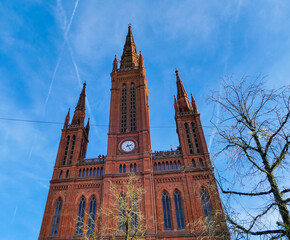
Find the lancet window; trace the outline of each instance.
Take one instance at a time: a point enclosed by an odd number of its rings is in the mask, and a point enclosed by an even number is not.
[[[75,234],[77,235],[81,235],[83,232],[84,217],[85,209],[86,202],[84,197],[82,197],[80,201],[79,206],[77,221],[76,229]]]
[[[168,194],[165,190],[162,195],[162,206],[163,210],[164,226],[164,230],[172,229],[171,211],[170,199]]]
[[[88,234],[92,234],[95,230],[95,223],[96,207],[96,200],[95,196],[93,196],[90,201],[89,209],[88,224]]]
[[[119,223],[118,227],[120,231],[121,230],[124,231],[125,229],[125,225],[124,223],[126,219],[125,220],[126,216],[126,204],[125,200],[126,201],[124,193],[121,193],[120,197],[119,198]]]
[[[204,215],[206,218],[206,223],[209,224],[212,219],[212,212],[209,199],[209,196],[206,190],[207,189],[202,188],[200,192],[200,195],[202,203]]]
[[[177,190],[175,190],[174,194],[174,198],[175,208],[176,216],[177,228],[180,229],[184,229],[185,227],[184,217],[182,205],[182,200],[180,192]]]
[[[60,218],[61,211],[62,205],[62,200],[63,199],[59,198],[56,204],[56,205],[53,218],[52,223],[51,231],[50,235],[53,236],[57,236],[58,229]]]
[[[138,213],[137,215],[138,207],[138,201],[137,196],[134,192],[132,203],[131,202],[132,206],[131,219],[131,229],[134,230],[137,228],[138,224]]]
[[[203,160],[201,158],[199,159],[200,165],[200,167],[203,168],[204,166]]]

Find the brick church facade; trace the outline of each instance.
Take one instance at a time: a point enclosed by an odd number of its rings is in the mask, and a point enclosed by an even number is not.
[[[211,234],[216,239],[229,239],[229,234],[221,235],[223,231],[227,232],[225,225],[220,224],[225,221],[212,167],[196,103],[192,95],[190,102],[177,69],[176,73],[177,95],[174,100],[176,127],[180,145],[176,150],[151,152],[148,97],[147,80],[145,76],[144,60],[142,54],[138,54],[132,33],[131,26],[129,26],[120,66],[115,55],[111,77],[111,96],[107,151],[107,155],[88,159],[86,157],[90,126],[89,119],[85,125],[85,96],[86,84],[84,84],[71,121],[69,112],[66,116],[49,190],[40,233],[39,240],[50,239],[81,239],[84,230],[78,228],[76,222],[77,216],[84,216],[84,222],[89,222],[88,215],[101,209],[109,206],[109,186],[111,182],[117,182],[129,173],[134,172],[140,177],[145,193],[141,208],[144,212],[147,228],[146,239],[198,239],[202,236],[209,240]],[[213,222],[215,226],[214,235],[205,230],[209,222]],[[100,219],[100,226],[105,225],[109,219]],[[198,227],[193,225],[198,222]]]

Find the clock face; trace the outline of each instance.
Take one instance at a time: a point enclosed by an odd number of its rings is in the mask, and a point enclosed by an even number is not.
[[[135,148],[135,144],[134,142],[130,140],[128,140],[124,141],[121,145],[121,149],[125,152],[130,152],[134,150]]]

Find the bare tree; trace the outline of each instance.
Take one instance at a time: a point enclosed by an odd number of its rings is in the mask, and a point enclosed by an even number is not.
[[[144,190],[140,177],[135,174],[131,173],[124,177],[116,183],[110,181],[110,207],[101,209],[101,211],[96,214],[96,218],[94,224],[84,224],[85,228],[83,239],[86,240],[91,240],[114,239],[120,237],[126,240],[138,240],[145,239],[146,223],[143,212],[140,208],[141,204],[140,204],[143,200],[145,191]],[[98,224],[104,216],[111,221],[106,225],[102,225]],[[92,230],[91,226],[94,226]]]
[[[240,239],[247,238],[253,234],[265,239],[290,238],[290,223],[289,206],[290,200],[289,195],[289,146],[290,138],[289,127],[290,109],[289,86],[273,90],[267,90],[262,78],[258,77],[254,82],[250,82],[246,76],[238,81],[228,77],[223,83],[222,94],[214,91],[209,100],[215,103],[219,111],[215,125],[219,139],[216,146],[222,146],[217,157],[227,160],[227,170],[231,170],[227,174],[223,173],[227,178],[220,177],[218,182],[222,192],[227,195],[227,203],[231,203],[231,207],[226,210],[227,220],[236,237]],[[233,205],[238,205],[240,211],[236,211]]]

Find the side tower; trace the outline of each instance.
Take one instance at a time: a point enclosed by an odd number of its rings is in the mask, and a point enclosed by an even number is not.
[[[177,97],[174,96],[174,101],[176,128],[180,144],[179,149],[182,155],[184,176],[183,184],[187,192],[184,193],[184,205],[191,212],[187,214],[187,231],[194,234],[196,236],[210,236],[211,239],[229,239],[229,235],[226,226],[220,198],[217,187],[213,168],[211,162],[200,119],[200,115],[198,111],[196,102],[191,93],[191,103],[190,103],[179,74],[178,69],[176,72]]]
[[[141,51],[138,56],[131,27],[129,26],[119,68],[116,55],[113,64],[113,69],[111,73],[111,96],[108,140],[106,164],[104,179],[103,207],[109,207],[110,202],[108,190],[110,182],[118,182],[126,173],[133,172],[142,175],[143,185],[147,194],[151,197],[145,197],[143,207],[146,218],[149,231],[153,230],[154,225],[152,217],[154,212],[152,196],[153,192],[152,186],[151,165],[151,142],[150,137],[149,114],[148,97],[149,91],[147,87],[147,80],[145,76],[144,60]],[[111,221],[104,217],[102,220],[103,224]]]
[[[199,114],[196,103],[191,94],[191,104],[188,98],[177,69],[176,71],[177,98],[174,95],[174,100],[176,127],[180,145],[176,150],[164,151],[157,151],[152,153],[154,184],[154,199],[156,215],[155,230],[156,228],[156,239],[162,240],[173,239],[175,240],[180,239],[186,240],[193,239],[229,239],[228,231],[226,227],[220,199],[216,184],[215,178],[203,132]]]
[[[86,93],[85,95],[86,84],[84,83],[71,123],[70,124],[70,110],[68,111],[63,128],[56,159],[47,200],[39,237],[39,239],[47,239],[53,237],[56,239],[56,237],[66,237],[74,234],[72,226],[74,223],[76,218],[75,213],[75,198],[74,185],[75,179],[79,177],[78,166],[80,158],[85,160],[87,149],[89,130],[89,119],[86,126],[84,126],[85,116],[85,103]]]

